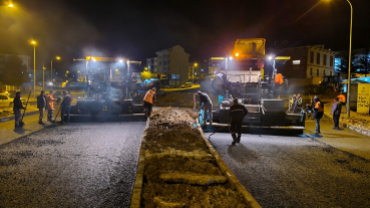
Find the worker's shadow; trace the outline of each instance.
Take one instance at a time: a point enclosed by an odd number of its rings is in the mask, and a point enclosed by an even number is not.
[[[258,159],[258,155],[253,151],[242,144],[238,144],[236,145],[230,145],[228,148],[228,155],[232,158],[237,162],[240,163],[244,163],[242,164]]]
[[[26,130],[28,129],[19,128],[15,128],[14,131],[15,133],[23,135],[21,134],[25,134],[25,130]]]

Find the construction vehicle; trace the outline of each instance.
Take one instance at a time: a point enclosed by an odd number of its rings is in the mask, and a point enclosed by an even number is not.
[[[81,78],[87,83],[87,97],[79,98],[76,105],[71,106],[71,120],[104,120],[108,119],[119,120],[120,117],[131,116],[137,116],[145,118],[145,114],[143,112],[144,108],[141,100],[137,100],[132,96],[137,96],[136,89],[135,90],[136,80],[134,66],[140,66],[140,62],[125,60],[117,58],[87,56],[86,59],[77,59],[77,61],[84,61],[85,63],[84,69],[80,70],[85,76]]]
[[[273,55],[265,55],[265,44],[266,40],[262,38],[256,38],[254,39],[239,39],[236,41],[232,57],[224,58],[226,62],[226,68],[225,72],[220,72],[215,75],[215,80],[213,85],[219,97],[218,109],[213,109],[213,117],[212,126],[207,124],[210,124],[209,119],[204,129],[207,130],[221,129],[218,127],[225,127],[229,124],[229,112],[233,98],[238,98],[240,104],[244,105],[248,109],[249,113],[245,117],[243,123],[243,128],[256,128],[279,129],[302,131],[305,129],[305,117],[306,115],[304,111],[297,113],[286,113],[285,101],[279,98],[277,89],[285,87],[275,83],[276,70],[275,69],[275,62],[281,60],[287,60],[291,57],[277,57]],[[222,129],[228,130],[227,127]]]

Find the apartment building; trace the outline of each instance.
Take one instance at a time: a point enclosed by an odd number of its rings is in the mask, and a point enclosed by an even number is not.
[[[147,58],[147,65],[149,72],[155,73],[163,75],[167,75],[169,85],[174,87],[183,85],[188,81],[188,77],[189,57],[190,55],[185,52],[184,48],[178,45],[171,48],[162,50],[156,52],[157,57]]]
[[[286,78],[310,78],[327,76],[335,74],[334,66],[335,52],[324,48],[324,45],[316,45],[312,46],[306,46],[290,48],[275,50],[271,48],[270,53],[275,53],[275,55],[284,56],[290,56],[291,59],[282,64],[279,64],[277,68]]]

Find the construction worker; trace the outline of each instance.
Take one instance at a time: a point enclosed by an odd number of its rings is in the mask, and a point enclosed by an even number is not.
[[[51,122],[52,120],[53,114],[54,109],[55,111],[54,105],[54,101],[58,101],[57,100],[56,98],[53,98],[53,91],[50,91],[48,96],[47,97],[47,106],[48,114],[48,118],[47,120]]]
[[[144,107],[147,119],[149,117],[150,117],[152,111],[152,107],[156,102],[156,89],[154,86],[153,88],[148,90],[145,95],[143,100],[144,102]]]
[[[316,122],[316,125],[315,134],[320,134],[320,120],[323,116],[324,114],[324,106],[320,99],[318,97],[314,97],[314,103],[313,116]]]
[[[207,117],[207,113],[208,111],[208,116],[210,123],[210,125],[212,125],[212,121],[213,117],[212,112],[213,105],[211,100],[209,96],[206,93],[199,91],[193,95],[197,96],[199,101],[200,107],[202,107],[204,115],[203,116],[203,125],[206,126]]]
[[[298,113],[301,112],[302,108],[302,98],[300,94],[297,94],[296,101],[295,110],[294,108],[294,113]]]
[[[339,94],[341,95],[337,95],[339,96],[337,97],[341,106],[344,106],[344,113],[347,113],[346,102],[346,98],[345,94]]]
[[[230,108],[230,114],[229,112],[230,118],[230,130],[233,140],[232,145],[235,145],[235,143],[240,143],[241,135],[241,129],[244,117],[247,115],[248,111],[245,106],[239,104],[237,98],[234,98],[233,100],[233,104]],[[236,131],[238,134],[237,138],[236,136]]]
[[[296,94],[293,94],[293,95],[290,100],[290,113],[293,113],[296,105]]]
[[[275,84],[280,84],[281,86],[284,82],[283,78],[284,78],[282,74],[281,73],[277,73],[275,77]]]
[[[21,111],[22,109],[26,109],[27,108],[23,107],[22,102],[20,99],[21,98],[21,94],[20,92],[16,92],[16,95],[13,101],[13,109],[15,116],[15,128],[23,126],[20,124],[21,120]]]
[[[339,130],[339,120],[341,112],[341,105],[338,98],[335,98],[334,101],[333,105],[332,103],[331,115],[333,115],[334,126],[333,129],[338,130]]]
[[[40,94],[37,98],[37,107],[39,110],[39,120],[38,124],[44,124],[42,120],[43,119],[46,106],[47,98],[46,100],[45,92],[42,90]]]
[[[67,119],[66,123],[69,124],[70,117],[70,113],[72,98],[70,94],[66,91],[63,91],[64,98],[62,102],[61,103],[61,122],[59,123],[63,124],[64,122],[64,114],[67,114]]]

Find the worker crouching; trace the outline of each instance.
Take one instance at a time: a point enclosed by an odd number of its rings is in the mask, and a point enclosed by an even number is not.
[[[230,114],[229,112],[230,118],[230,130],[233,140],[232,145],[235,145],[235,143],[240,143],[241,136],[241,132],[243,120],[245,116],[246,114],[247,116],[248,111],[245,106],[239,104],[237,98],[234,98],[233,100],[233,104],[230,108]],[[235,134],[238,133],[238,135]]]
[[[145,95],[143,100],[144,104],[144,108],[145,112],[147,118],[150,117],[152,111],[152,107],[156,102],[156,89],[154,86],[153,88],[147,91]]]

